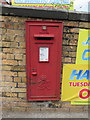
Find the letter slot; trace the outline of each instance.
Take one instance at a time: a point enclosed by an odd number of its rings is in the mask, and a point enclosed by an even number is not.
[[[52,34],[36,34],[33,36],[37,39],[35,40],[48,40],[46,41],[51,40],[54,38],[54,35]]]

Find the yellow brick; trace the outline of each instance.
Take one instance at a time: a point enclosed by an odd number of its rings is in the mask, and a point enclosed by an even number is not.
[[[17,106],[17,102],[14,102],[6,101],[2,103],[2,106],[4,107],[8,107],[11,106],[9,107]]]
[[[3,52],[6,53],[14,53],[14,48],[3,48]]]
[[[25,37],[23,36],[16,36],[15,41],[18,42],[24,42],[25,41]]]
[[[10,76],[2,76],[2,81],[8,82],[6,81],[10,82],[13,81],[13,78]]]
[[[2,96],[0,96],[0,103],[2,100]]]
[[[3,86],[7,87],[9,86],[12,87],[16,87],[16,83],[10,82],[0,82],[0,86],[5,87]]]
[[[2,97],[2,93],[0,93],[0,97]]]
[[[70,31],[71,32],[75,33],[79,33],[79,28],[71,28]]]
[[[16,22],[18,22],[22,23],[26,21],[27,19],[27,18],[15,17],[12,18],[12,22],[18,23]]]
[[[17,93],[3,93],[2,96],[7,97],[17,97]]]
[[[14,36],[6,34],[4,35],[2,35],[1,38],[2,41],[7,41],[5,42],[9,41],[8,42],[14,41]]]
[[[23,55],[21,54],[16,54],[15,57],[15,59],[23,59]]]
[[[3,21],[3,16],[0,16],[0,21]],[[1,0],[0,2],[1,4]]]
[[[12,107],[12,111],[26,111],[26,108],[24,107]]]
[[[75,64],[76,59],[74,58],[72,58],[72,63]]]
[[[2,35],[0,33],[0,40],[1,42],[1,37]]]
[[[26,46],[25,42],[20,42],[20,48],[25,48]]]
[[[25,67],[23,66],[12,66],[11,71],[25,71]]]
[[[26,65],[26,61],[18,61],[18,64],[21,65]]]
[[[2,110],[2,106],[0,106],[0,113]]]
[[[11,87],[13,88],[9,87],[0,87],[0,92],[26,92],[26,88],[17,88]]]
[[[0,92],[11,92],[11,87],[0,87]]]
[[[14,82],[21,82],[21,77],[14,77]]]
[[[14,23],[13,26],[14,29],[23,29],[19,26],[21,26],[20,23]]]
[[[16,22],[15,23],[19,22],[19,17],[13,17],[12,20],[12,22]]]
[[[89,28],[89,23],[87,22],[80,22],[79,25],[79,27]]]
[[[7,54],[6,57],[6,59],[14,59],[14,54]]]
[[[2,71],[2,75],[5,76],[3,75],[10,76],[17,76],[17,72],[6,71]]]
[[[23,59],[26,60],[26,55],[23,55]]]
[[[78,27],[79,26],[79,22],[69,21],[71,22],[67,21],[64,21],[64,25],[67,26],[77,26]]]
[[[25,33],[25,31],[23,30],[15,30],[7,29],[7,34],[10,35],[24,35]]]
[[[69,42],[69,45],[77,45],[77,40],[72,40]],[[74,35],[74,37],[75,39],[79,39],[77,38],[78,36],[78,35]]]
[[[18,87],[26,87],[26,83],[18,83]]]
[[[13,17],[9,16],[10,17],[6,16],[2,16],[3,21],[8,22],[6,21],[11,21],[11,18]]]
[[[78,34],[75,34],[74,37],[74,39],[78,40]],[[77,40],[76,42],[75,40],[76,44],[74,45],[77,45]]]
[[[2,24],[2,28],[4,28],[7,29],[5,28],[13,29],[13,27],[12,22],[2,22],[1,26]]]
[[[5,35],[7,31],[6,29],[2,29],[1,34]]]
[[[2,76],[2,81],[5,81],[6,77],[5,79],[5,76]]]
[[[0,40],[0,47],[2,47],[2,42]]]
[[[18,93],[18,97],[21,97],[26,98],[26,93]]]
[[[3,53],[2,55],[2,59],[6,59],[6,55],[8,54]]]
[[[18,54],[22,54],[26,53],[26,50],[25,49],[21,49],[17,48],[17,50],[15,47],[14,52],[14,53]]]
[[[2,59],[2,64],[7,65],[17,65],[19,63],[15,60],[8,60],[4,59],[3,61]]]
[[[2,111],[11,111],[11,107],[2,107]]]
[[[31,107],[29,106],[33,103],[21,102],[17,102],[17,107]]]
[[[28,18],[23,17],[25,18],[20,17],[19,22],[24,23]],[[30,19],[31,21],[31,18]]]
[[[26,88],[11,88],[11,91],[14,92],[26,92]]]
[[[2,66],[2,70],[11,70],[11,66]]]
[[[76,52],[69,52],[69,57],[75,57],[76,56]]]
[[[2,75],[2,61],[0,59],[0,75]]]
[[[6,101],[11,102],[25,102],[26,100],[20,98],[8,97],[2,97],[2,101],[4,102],[8,102]]]
[[[0,58],[2,58],[3,53],[1,51],[0,54]]]
[[[18,72],[18,76],[26,77],[24,76],[26,76],[26,72]]]
[[[10,47],[18,47],[18,43],[16,42],[11,42]]]
[[[2,47],[10,47],[10,44],[12,43],[8,42],[2,42]]]
[[[27,79],[26,81],[26,77],[22,77],[22,82],[25,82],[26,84]]]
[[[71,62],[71,58],[65,58],[65,62]]]

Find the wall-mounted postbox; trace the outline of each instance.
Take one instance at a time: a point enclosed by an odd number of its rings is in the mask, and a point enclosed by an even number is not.
[[[62,22],[58,22],[42,21],[26,21],[26,61],[27,79],[27,100],[30,101],[38,101],[55,100],[59,100],[60,98],[60,78],[61,64],[61,60],[62,54],[61,56],[62,44]]]

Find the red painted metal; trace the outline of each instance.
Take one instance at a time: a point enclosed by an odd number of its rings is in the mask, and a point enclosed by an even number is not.
[[[61,69],[61,59],[62,53],[61,55],[62,47],[62,32],[63,24],[64,23],[55,21],[56,22],[42,21],[26,21],[26,62],[27,80],[27,100],[30,101],[38,101],[55,100],[59,100],[60,98],[60,75]],[[45,26],[45,29],[43,29],[43,26]],[[45,55],[44,57],[41,55]]]
[[[37,38],[38,37],[51,37],[51,38],[55,36],[52,34],[36,34],[33,36]]]

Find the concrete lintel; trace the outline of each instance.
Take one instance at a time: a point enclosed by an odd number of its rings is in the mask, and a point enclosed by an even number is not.
[[[27,17],[40,18],[44,19],[42,18],[46,19],[44,18],[49,19],[62,20],[66,20],[81,21],[90,21],[90,13],[88,13],[78,12],[65,10],[57,9],[41,8],[30,7],[18,6],[7,5],[4,5],[0,6],[1,8],[2,6],[2,15],[9,15],[16,16]]]

